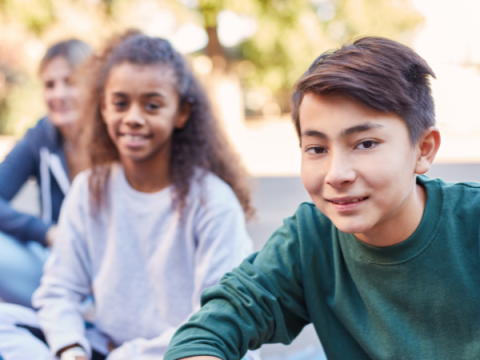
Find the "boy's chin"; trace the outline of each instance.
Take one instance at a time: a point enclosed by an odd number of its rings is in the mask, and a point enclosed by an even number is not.
[[[336,228],[342,232],[352,234],[362,234],[367,232],[371,229],[370,225],[365,224],[365,222],[361,222],[361,223],[354,221],[343,220],[337,221],[332,220],[332,221]]]

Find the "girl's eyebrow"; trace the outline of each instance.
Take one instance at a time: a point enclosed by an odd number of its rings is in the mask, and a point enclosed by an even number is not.
[[[144,94],[143,94],[140,96],[149,98],[152,97],[159,97],[164,98],[166,97],[162,94],[157,92],[152,92]],[[119,92],[113,92],[112,95],[115,96],[123,97],[127,97],[128,95],[127,93]]]
[[[165,97],[163,94],[156,92],[149,92],[151,93],[142,94],[142,97],[157,97],[157,96],[162,98],[166,98]]]

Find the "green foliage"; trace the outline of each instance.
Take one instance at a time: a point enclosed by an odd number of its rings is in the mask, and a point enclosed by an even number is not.
[[[217,26],[217,14],[225,8],[225,0],[198,0],[198,10],[201,14],[204,20],[204,24],[205,28],[213,28]]]
[[[51,0],[2,0],[0,4],[0,10],[3,16],[9,19],[17,19],[29,30],[36,35],[41,35],[46,28],[53,22],[55,21],[55,15],[53,9],[53,5]]]
[[[417,26],[422,20],[420,14],[414,9],[409,0],[244,0],[240,1],[228,0],[199,0],[197,10],[202,16],[206,27],[216,26],[216,15],[222,10],[229,10],[250,16],[256,20],[258,27],[255,35],[238,46],[238,51],[228,51],[229,54],[236,54],[237,59],[229,60],[249,60],[256,70],[240,74],[246,88],[266,87],[275,95],[284,109],[289,106],[283,100],[301,74],[306,70],[311,62],[321,53],[329,49],[338,47],[346,41],[364,35],[371,35],[388,37],[409,45]]]

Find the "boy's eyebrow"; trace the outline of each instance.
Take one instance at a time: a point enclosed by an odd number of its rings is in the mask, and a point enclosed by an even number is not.
[[[384,126],[380,124],[369,123],[365,123],[363,124],[357,125],[353,127],[347,129],[342,132],[342,137],[346,137],[355,133],[361,132],[369,130],[373,128],[377,128],[382,127]]]
[[[313,137],[317,137],[326,140],[328,139],[328,136],[322,132],[321,132],[314,130],[305,130],[304,132],[303,130],[301,137],[308,136]]]
[[[349,128],[342,131],[341,137],[346,137],[356,133],[366,131],[375,128],[383,127],[383,125],[379,124],[368,123],[364,123],[364,124],[357,125]],[[317,137],[326,140],[328,140],[328,136],[322,132],[315,130],[304,130],[306,131],[302,132],[302,137],[306,136]]]

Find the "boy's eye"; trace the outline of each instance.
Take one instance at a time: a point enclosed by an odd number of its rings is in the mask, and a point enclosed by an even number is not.
[[[375,147],[378,143],[378,142],[371,140],[366,140],[368,141],[364,141],[357,145],[357,148],[360,149],[370,149]]]
[[[45,84],[45,88],[49,88],[48,89],[54,88],[54,84],[55,85],[53,81],[47,81]]]
[[[323,154],[327,152],[328,151],[324,148],[320,147],[311,147],[306,150],[307,154],[308,153],[316,155],[319,154]]]

